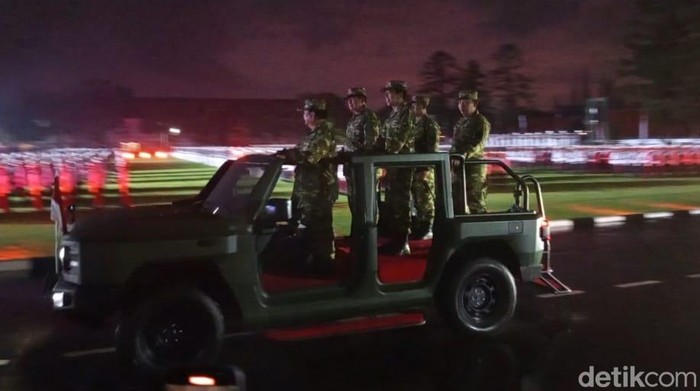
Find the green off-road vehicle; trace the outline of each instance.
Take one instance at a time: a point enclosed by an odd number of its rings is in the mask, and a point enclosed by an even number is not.
[[[51,293],[55,309],[77,319],[103,319],[115,314],[118,320],[116,339],[118,353],[137,366],[159,371],[171,365],[211,362],[217,358],[226,332],[263,331],[277,333],[313,326],[348,324],[348,319],[364,319],[378,328],[400,325],[386,321],[393,316],[422,315],[408,319],[415,323],[423,322],[423,312],[434,305],[441,316],[459,330],[476,334],[494,334],[510,321],[517,303],[516,282],[538,282],[559,292],[569,290],[552,276],[549,261],[549,232],[539,185],[531,175],[519,176],[499,160],[464,161],[460,156],[437,153],[423,154],[353,156],[333,163],[351,165],[358,190],[355,202],[364,213],[353,222],[353,235],[336,238],[337,274],[325,277],[306,272],[305,265],[309,256],[302,228],[291,224],[291,211],[289,166],[273,156],[252,155],[224,163],[197,197],[167,205],[105,210],[78,219],[61,241],[56,261],[57,281]],[[433,167],[436,180],[436,214],[432,240],[412,241],[410,256],[392,256],[377,254],[384,239],[377,234],[378,207],[381,197],[378,172],[391,167]],[[486,164],[496,168],[489,178],[489,214],[468,214],[464,181],[465,165]],[[347,208],[339,204],[334,209],[335,222],[349,221]]]

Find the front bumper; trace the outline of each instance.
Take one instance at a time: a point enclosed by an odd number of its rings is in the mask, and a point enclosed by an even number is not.
[[[88,314],[99,316],[107,315],[113,311],[117,303],[117,299],[116,291],[110,287],[98,286],[84,286],[76,284],[59,279],[55,284],[51,292],[51,296],[54,310],[65,312],[70,312]]]

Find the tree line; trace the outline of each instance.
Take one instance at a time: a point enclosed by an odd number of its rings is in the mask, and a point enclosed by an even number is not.
[[[525,59],[522,51],[516,44],[508,43],[500,46],[492,56],[496,66],[490,70],[484,70],[478,60],[470,59],[462,66],[454,56],[441,49],[431,54],[419,71],[420,83],[417,93],[431,95],[431,111],[438,119],[444,127],[449,127],[459,114],[453,109],[458,91],[465,90],[478,90],[480,99],[479,109],[495,122],[494,129],[518,129],[518,115],[533,108],[534,95],[531,88],[533,80],[525,74]]]

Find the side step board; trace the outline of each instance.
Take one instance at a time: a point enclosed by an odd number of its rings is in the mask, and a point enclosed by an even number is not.
[[[568,294],[572,293],[572,289],[570,288],[553,275],[553,270],[551,266],[551,260],[550,256],[551,252],[551,240],[544,240],[545,245],[543,253],[542,270],[537,282],[540,282],[550,289],[555,294]]]
[[[354,318],[337,321],[309,327],[304,327],[274,330],[269,331],[263,334],[269,339],[285,341],[293,341],[313,339],[332,336],[336,336],[408,327],[424,325],[426,321],[423,313],[407,313],[405,314],[392,314]]]
[[[552,274],[554,273],[550,270],[543,270],[538,280],[540,282],[552,290],[552,293],[557,294],[568,294],[572,293],[572,290]]]

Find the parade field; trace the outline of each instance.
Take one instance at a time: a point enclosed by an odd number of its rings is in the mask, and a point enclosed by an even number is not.
[[[567,219],[582,217],[619,215],[652,212],[700,209],[700,178],[695,172],[657,173],[593,173],[582,170],[529,169],[516,167],[516,171],[534,174],[541,182],[544,193],[547,216],[550,220]],[[216,170],[212,167],[173,159],[131,162],[129,168],[130,194],[134,205],[166,203],[196,194]],[[35,211],[28,197],[14,193],[10,198],[12,213],[0,213],[0,260],[23,259],[52,255],[53,250],[54,228],[49,219],[48,207],[41,211]],[[492,175],[489,179],[488,207],[490,211],[506,211],[513,203],[513,184],[502,177]],[[341,195],[334,209],[336,234],[346,234],[349,227],[349,215],[346,198]],[[109,172],[105,193],[105,207],[110,208],[122,207],[115,172]],[[77,216],[91,212],[92,197],[83,183],[75,200],[78,208]],[[291,191],[291,182],[280,184],[278,190],[285,192]],[[50,194],[44,193],[44,205],[49,206]]]

